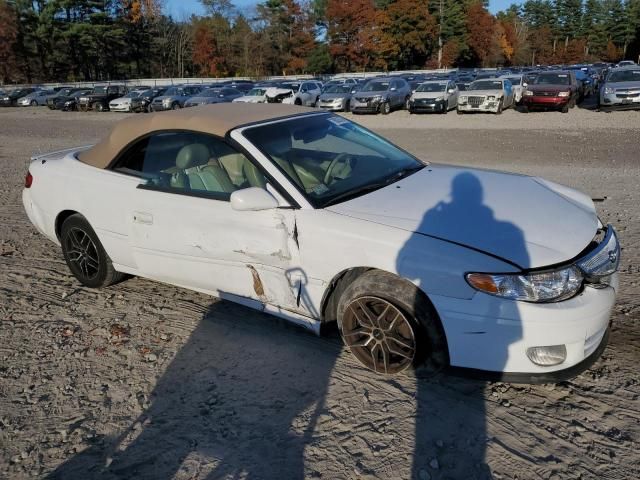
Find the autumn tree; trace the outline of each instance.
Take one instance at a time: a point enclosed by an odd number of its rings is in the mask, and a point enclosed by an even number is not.
[[[17,20],[17,16],[13,7],[3,0],[0,0],[0,76],[3,82],[9,82],[15,73],[16,64],[15,51],[15,43],[18,35]]]
[[[328,0],[326,7],[327,36],[329,45],[329,50],[338,68],[344,71],[351,71],[366,68],[375,52],[372,43],[375,17],[376,13],[372,0]]]
[[[496,45],[499,40],[496,36],[496,22],[494,18],[485,8],[481,2],[471,4],[467,12],[468,45],[474,57],[479,65],[488,66],[489,56],[496,53]]]

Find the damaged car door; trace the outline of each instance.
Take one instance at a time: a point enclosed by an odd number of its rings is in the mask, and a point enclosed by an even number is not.
[[[198,132],[158,132],[137,142],[123,157],[118,169],[138,172],[146,180],[137,187],[132,201],[130,219],[130,237],[137,268],[147,277],[232,299],[241,303],[253,301],[295,310],[297,285],[288,274],[298,263],[294,209],[278,208],[284,201],[250,160],[218,138]],[[240,206],[232,204],[233,192],[250,192],[240,197]],[[245,205],[254,198],[250,193],[259,189],[261,202]]]

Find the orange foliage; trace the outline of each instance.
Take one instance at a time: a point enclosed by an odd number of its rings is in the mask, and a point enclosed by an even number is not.
[[[218,50],[217,43],[211,30],[206,23],[200,22],[195,26],[192,58],[193,62],[199,69],[201,75],[214,77],[223,76],[227,73],[224,67],[224,58]]]
[[[484,7],[482,3],[478,1],[469,7],[466,20],[468,33],[468,45],[475,54],[481,65],[485,65],[494,45],[495,39],[494,35],[495,27],[495,19]]]
[[[616,62],[623,58],[623,49],[617,46],[610,40],[607,45],[606,51],[604,56],[604,60],[611,62]]]
[[[373,0],[328,0],[326,10],[327,22],[328,26],[327,31],[330,52],[340,66],[346,70],[366,67],[372,56],[376,39],[374,23],[376,16]]]

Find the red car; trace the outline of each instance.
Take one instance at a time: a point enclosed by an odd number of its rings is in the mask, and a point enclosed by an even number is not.
[[[539,73],[523,93],[523,99],[524,111],[534,108],[559,110],[566,114],[570,108],[575,106],[578,95],[578,82],[573,71],[550,71]]]

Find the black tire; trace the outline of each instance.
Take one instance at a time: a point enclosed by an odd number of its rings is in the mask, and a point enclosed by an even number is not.
[[[388,115],[391,111],[391,107],[389,102],[387,101],[380,105],[380,113],[382,113],[384,115]]]
[[[94,111],[103,112],[106,110],[104,105],[100,102],[97,102],[93,104],[93,109]]]
[[[501,115],[503,111],[503,102],[502,98],[499,102],[498,107],[496,113],[497,115]]]
[[[560,108],[561,113],[568,113],[569,111],[569,103],[568,103],[563,106],[562,105],[561,110]]]
[[[382,373],[393,374],[410,367],[420,367],[421,371],[431,373],[438,372],[449,364],[448,352],[445,335],[439,318],[435,309],[425,294],[414,285],[390,273],[372,269],[360,276],[345,289],[338,303],[337,313],[338,325],[343,340],[358,360],[368,368]],[[411,361],[404,359],[405,364],[393,372],[385,372],[366,364],[361,358],[362,346],[353,345],[353,335],[363,335],[359,332],[361,325],[356,325],[354,331],[354,306],[375,298],[391,305],[401,313],[404,328],[411,328],[415,342],[414,355]],[[381,344],[387,340],[379,340],[374,331],[370,338]],[[376,321],[379,325],[384,314],[385,309]],[[410,337],[404,334],[405,339]]]
[[[64,258],[71,272],[82,285],[92,288],[100,288],[108,286],[125,278],[125,274],[116,271],[113,267],[111,260],[104,249],[93,229],[84,217],[78,214],[74,214],[67,218],[61,227],[60,238]]]
[[[462,115],[464,112],[458,108],[457,107],[456,111],[458,115]]]
[[[345,104],[344,112],[350,112],[351,110],[350,100],[348,99]]]
[[[529,107],[525,105],[521,107],[521,112],[524,113],[528,113],[530,112]]]
[[[36,100],[32,100],[30,103],[30,106],[38,106],[38,104]]]
[[[406,110],[410,110],[410,96],[408,96],[405,98],[404,105],[404,109]]]
[[[447,114],[449,109],[448,99],[442,104],[442,109],[440,112],[440,114]]]
[[[178,103],[180,102],[174,102],[172,105],[172,110],[177,110],[183,107]]]

